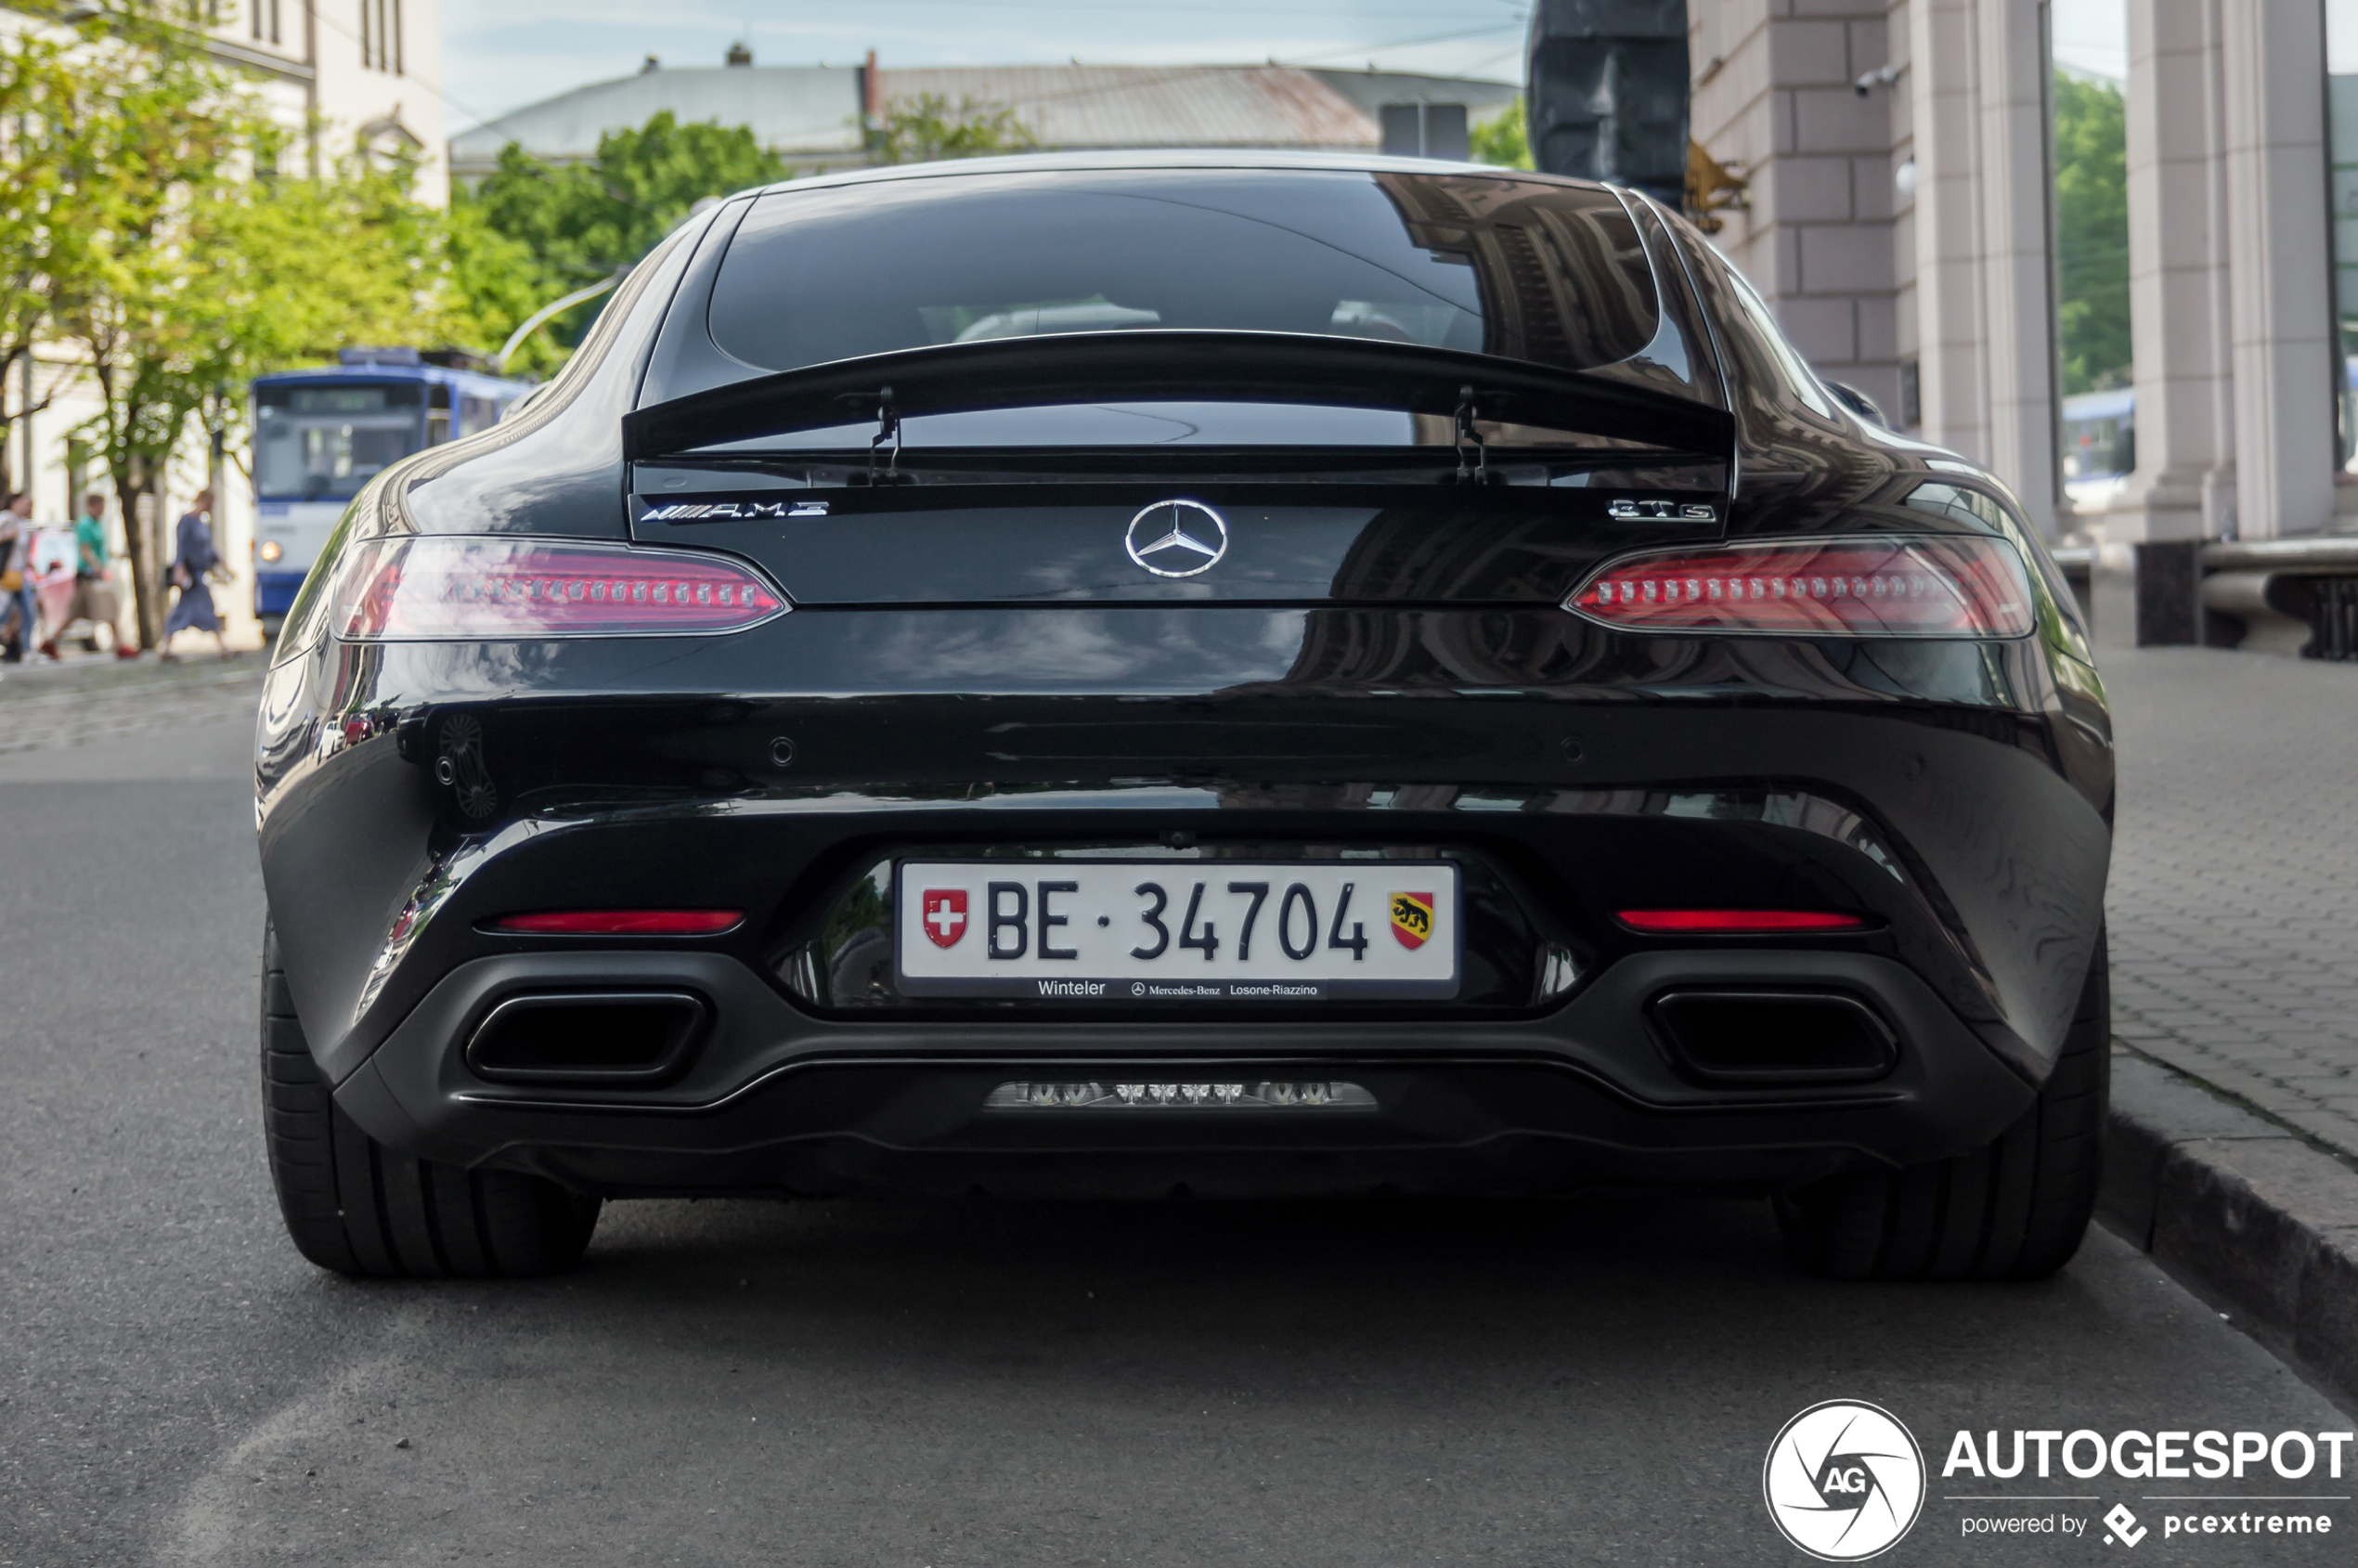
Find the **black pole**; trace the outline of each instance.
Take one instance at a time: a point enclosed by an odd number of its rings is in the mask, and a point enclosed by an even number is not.
[[[1690,69],[1685,0],[1539,0],[1533,12],[1526,98],[1530,146],[1538,170],[1633,185],[1678,211],[1684,207],[1688,162]]]

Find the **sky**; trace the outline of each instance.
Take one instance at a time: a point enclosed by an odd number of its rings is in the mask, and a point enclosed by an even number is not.
[[[505,0],[499,5],[447,4],[443,8],[444,83],[449,133],[577,86],[635,72],[649,53],[672,65],[720,65],[732,41],[748,41],[757,65],[854,64],[874,47],[885,68],[951,64],[1253,62],[1267,60],[1328,68],[1378,67],[1519,81],[1529,0]]]
[[[2124,82],[2128,74],[2126,0],[2052,0],[2052,45],[2056,61],[2063,66]]]

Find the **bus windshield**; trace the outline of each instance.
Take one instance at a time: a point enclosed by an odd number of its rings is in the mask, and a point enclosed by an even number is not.
[[[414,384],[267,385],[257,387],[254,479],[258,499],[349,499],[385,467],[421,449],[423,443],[421,386]]]

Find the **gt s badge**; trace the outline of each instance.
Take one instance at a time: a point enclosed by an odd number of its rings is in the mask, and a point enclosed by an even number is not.
[[[1412,951],[1421,947],[1433,935],[1434,894],[1422,892],[1394,892],[1390,895],[1390,915],[1393,933],[1404,947]]]
[[[948,949],[955,946],[965,934],[968,922],[966,891],[963,889],[928,889],[922,894],[922,921],[927,937],[939,948]]]
[[[1665,499],[1623,499],[1611,501],[1607,509],[1608,517],[1615,521],[1667,521],[1706,523],[1716,522],[1718,514],[1711,505],[1698,503],[1681,503]]]

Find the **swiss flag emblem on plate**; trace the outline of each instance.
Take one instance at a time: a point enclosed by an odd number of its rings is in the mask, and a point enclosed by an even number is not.
[[[965,934],[968,924],[967,892],[964,889],[926,889],[922,896],[922,923],[927,936],[938,948],[948,949],[955,946]]]

